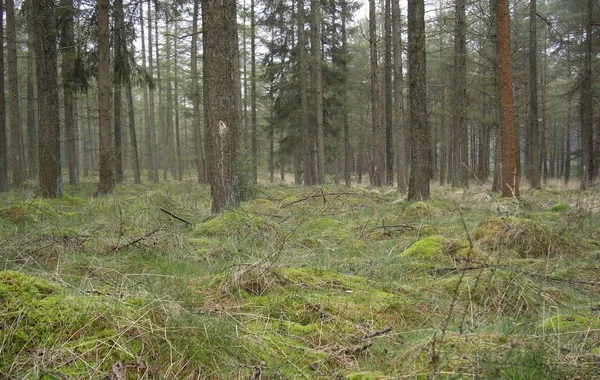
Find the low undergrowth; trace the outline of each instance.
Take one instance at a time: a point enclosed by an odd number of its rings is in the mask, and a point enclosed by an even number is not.
[[[0,378],[62,379],[73,378],[155,379],[318,378],[344,379],[433,378],[592,378],[600,372],[600,245],[600,195],[589,192],[551,189],[524,191],[520,201],[501,199],[483,189],[461,190],[434,187],[430,202],[408,203],[392,189],[371,190],[362,188],[263,186],[238,208],[211,217],[208,188],[191,183],[120,186],[114,195],[95,198],[93,183],[84,183],[58,200],[41,200],[32,190],[0,194]]]

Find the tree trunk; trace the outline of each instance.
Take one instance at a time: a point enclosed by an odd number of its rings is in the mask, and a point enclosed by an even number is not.
[[[151,179],[152,182],[157,183],[159,182],[159,156],[157,146],[155,116],[155,96],[154,86],[149,86],[149,138],[152,145],[153,157]],[[148,75],[154,79],[153,47],[152,28],[152,10],[151,4],[152,0],[148,0],[147,22],[148,34]]]
[[[466,25],[465,0],[455,0],[455,7],[454,55],[454,89],[453,136],[453,158],[452,183],[452,187],[468,187],[469,173],[468,137],[467,120],[467,106],[466,49]]]
[[[36,67],[38,95],[39,154],[40,184],[42,196],[48,198],[54,198],[62,196],[62,186],[60,152],[60,142],[58,72],[57,35],[55,21],[55,3],[47,0],[33,0],[32,8],[34,17],[33,21],[35,33]]]
[[[542,125],[541,148],[541,163],[543,183],[546,184],[548,180],[549,175],[548,160],[548,119],[547,78],[547,68],[546,53],[544,48],[544,56],[542,73],[540,78],[541,82],[542,110]]]
[[[12,173],[12,181],[15,186],[21,186],[26,179],[25,159],[24,155],[20,108],[20,99],[18,79],[16,31],[15,19],[14,0],[6,0],[6,39],[8,74],[9,88],[10,94],[9,98],[10,146],[10,165]]]
[[[401,30],[401,12],[399,4],[399,0],[392,0],[393,47],[394,63],[394,97],[396,141],[396,172],[398,190],[403,193],[407,191],[407,154],[406,150],[407,142],[406,129],[404,111],[403,86],[402,44]]]
[[[172,179],[177,180],[177,173],[175,163],[175,149],[173,117],[173,82],[176,78],[173,80],[172,70],[171,41],[173,39],[170,30],[170,22],[167,17],[165,21],[166,25],[165,45],[166,59],[168,64],[167,67],[166,101],[165,118],[165,127],[167,148],[166,157],[166,167],[170,173]]]
[[[344,175],[345,185],[349,187],[351,186],[351,180],[352,162],[353,160],[350,139],[349,107],[348,102],[348,68],[347,61],[345,58],[342,63],[343,77],[344,79],[342,91],[342,103],[344,142]],[[348,15],[348,7],[347,0],[342,0],[341,5],[341,26],[342,48],[342,54],[347,55],[348,51],[347,31],[346,26]]]
[[[430,130],[427,117],[426,70],[425,39],[424,0],[408,0],[408,24],[409,88],[409,105],[411,152],[411,169],[408,194],[408,201],[415,201],[428,200],[430,196],[429,175],[430,141]]]
[[[304,186],[312,186],[316,179],[312,178],[312,154],[310,132],[309,134],[308,107],[307,76],[306,41],[305,30],[305,17],[304,0],[298,0],[297,23],[298,21],[298,48],[299,70],[298,78],[300,95],[301,121],[302,157],[304,181]]]
[[[175,80],[174,89],[174,96],[175,102],[174,106],[175,120],[175,144],[176,148],[177,170],[177,177],[180,182],[183,178],[183,159],[181,146],[180,125],[179,93],[179,85],[178,48],[178,38],[174,38],[174,76]],[[175,28],[175,35],[179,35],[178,34],[177,22]]]
[[[99,182],[98,194],[106,194],[111,193],[114,189],[114,153],[111,136],[110,113],[110,65],[109,42],[109,0],[98,0],[98,108],[99,145],[100,155]]]
[[[4,49],[0,48],[0,89],[3,89],[0,92],[0,192],[7,192],[9,183],[8,176],[7,138],[6,123],[5,95],[4,88],[5,88],[4,71]],[[4,2],[0,0],[0,41],[4,41]]]
[[[565,185],[569,183],[570,179],[571,165],[571,139],[572,117],[572,103],[573,95],[570,91],[567,96],[567,115],[565,137],[565,147],[564,170],[564,181]],[[570,78],[572,77],[572,66],[570,50],[570,44],[571,43],[567,42],[567,77]]]
[[[141,184],[141,179],[139,159],[137,139],[135,125],[135,112],[133,100],[132,87],[131,80],[127,84],[128,117],[130,137],[132,148],[133,171],[134,173],[134,184]]]
[[[311,52],[313,63],[313,87],[315,103],[316,137],[317,157],[316,161],[317,171],[317,175],[316,182],[320,184],[325,184],[325,143],[324,132],[323,109],[323,82],[322,63],[321,40],[321,15],[320,0],[311,0]]]
[[[123,170],[122,147],[122,121],[121,117],[122,105],[122,90],[119,84],[114,86],[113,93],[113,113],[114,153],[115,174],[114,174],[116,183],[123,183]]]
[[[591,187],[595,172],[593,126],[593,108],[592,65],[593,45],[592,41],[593,19],[593,10],[594,0],[587,0],[587,19],[585,27],[584,55],[580,96],[581,96],[580,105],[581,109],[580,113],[581,123],[581,139],[582,157],[580,189],[585,190]]]
[[[194,116],[193,120],[194,130],[196,158],[196,168],[199,183],[204,183],[207,181],[206,170],[204,163],[204,146],[202,136],[202,124],[200,114],[200,101],[201,99],[200,82],[197,59],[198,61],[198,26],[199,6],[200,0],[194,0],[192,28],[191,55],[191,70],[193,102],[193,112]]]
[[[34,70],[36,57],[35,54],[34,42],[33,17],[31,9],[32,4],[31,0],[27,0],[26,5],[28,8],[28,36],[27,71],[27,113],[28,149],[28,158],[29,180],[37,180],[39,175],[39,169],[38,165],[39,161],[38,153],[37,108],[37,99],[35,91],[35,72]]]
[[[392,73],[393,69],[392,64],[392,25],[391,0],[385,0],[385,6],[384,27],[385,31],[384,38],[384,53],[385,103],[385,125],[386,179],[386,185],[393,186],[394,182],[394,156],[393,113],[392,100],[393,92]]]
[[[61,16],[60,44],[62,57],[62,62],[61,67],[62,75],[65,129],[66,143],[67,163],[69,175],[69,181],[71,185],[79,185],[79,180],[78,133],[78,125],[75,115],[76,100],[75,95],[76,91],[74,77],[74,64],[76,52],[74,33],[74,5],[73,0],[61,0],[60,4]]]
[[[540,162],[538,108],[537,87],[537,23],[536,0],[530,0],[529,29],[529,135],[528,139],[529,145],[528,149],[529,155],[528,161],[529,171],[529,179],[531,188],[536,189],[541,188],[540,174]]]
[[[144,113],[147,155],[146,159],[147,177],[149,182],[154,182],[155,165],[155,153],[153,139],[153,116],[151,116],[149,109],[149,89],[150,85],[144,82],[142,86],[143,88]],[[147,67],[145,41],[144,30],[145,26],[144,22],[143,1],[140,5],[140,28],[142,55],[142,68],[146,71]]]
[[[373,154],[373,160],[370,179],[373,186],[382,186],[383,182],[385,159],[385,147],[381,144],[382,142],[380,126],[379,101],[378,70],[377,57],[377,46],[375,0],[369,0],[369,30],[370,52],[370,60],[371,76],[370,80],[371,94],[371,116],[372,122]]]
[[[364,113],[363,106],[359,106],[359,127],[358,146],[357,169],[356,168],[357,174],[357,183],[360,184],[362,183],[362,174],[364,173],[366,157],[365,159],[365,136]]]
[[[230,207],[238,206],[240,201],[237,178],[236,156],[238,147],[238,137],[240,126],[240,109],[241,97],[239,83],[239,57],[237,31],[236,0],[223,0],[222,2],[206,1],[202,2],[203,20],[204,66],[204,82],[205,100],[204,114],[208,140],[208,156],[212,165],[209,165],[213,213],[219,213]]]
[[[251,117],[252,139],[252,157],[253,183],[256,184],[258,177],[258,141],[257,118],[256,72],[256,27],[255,4],[255,0],[251,0],[251,10],[250,14],[251,30],[250,42],[251,46],[251,76],[250,80],[251,88],[250,92],[251,98]]]
[[[509,197],[519,198],[519,189],[518,185],[516,147],[517,140],[514,125],[514,116],[512,90],[512,83],[510,61],[510,19],[507,0],[498,0],[497,7],[497,31],[498,47],[497,45],[499,64],[498,76],[499,92],[499,118],[501,131],[502,183],[502,196]]]

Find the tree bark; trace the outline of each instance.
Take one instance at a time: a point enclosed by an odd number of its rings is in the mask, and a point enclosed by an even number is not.
[[[35,91],[35,64],[36,60],[34,44],[35,37],[33,27],[32,0],[27,0],[25,4],[28,8],[27,15],[28,19],[27,23],[28,27],[28,39],[27,76],[27,122],[28,142],[27,146],[28,152],[28,174],[30,180],[37,180],[39,175],[38,139],[37,120],[37,99]]]
[[[141,178],[139,158],[138,147],[135,125],[135,112],[133,100],[132,86],[131,81],[128,81],[126,89],[127,93],[128,109],[128,116],[130,137],[132,148],[133,171],[134,177],[134,184],[141,184]]]
[[[452,183],[452,187],[468,187],[469,173],[468,137],[467,120],[467,106],[466,49],[466,23],[465,0],[455,0],[454,60],[454,102],[453,125],[454,130],[453,137],[453,158]]]
[[[499,64],[498,76],[499,92],[499,118],[501,131],[502,180],[501,184],[502,188],[502,196],[509,197],[519,198],[519,194],[517,166],[516,147],[517,142],[514,124],[514,116],[512,90],[512,83],[510,61],[510,19],[507,0],[498,0],[497,5],[497,29],[498,47],[497,45]]]
[[[311,0],[311,52],[313,63],[313,87],[315,103],[316,137],[317,158],[316,162],[317,166],[317,183],[321,184],[325,184],[325,143],[324,132],[323,109],[323,82],[322,63],[321,40],[321,15],[320,0]]]
[[[384,76],[385,84],[384,89],[385,93],[384,97],[385,105],[385,140],[386,174],[386,185],[393,186],[394,182],[394,155],[393,116],[392,98],[393,94],[392,71],[393,71],[392,62],[392,25],[391,0],[385,0],[384,13]]]
[[[428,200],[430,196],[429,175],[430,143],[430,130],[427,118],[426,73],[424,0],[408,0],[408,41],[409,47],[408,51],[409,61],[409,105],[411,152],[411,169],[408,194],[408,201],[415,201]]]
[[[115,169],[114,174],[116,183],[123,183],[123,168],[122,145],[122,90],[119,84],[115,84],[113,91],[113,123],[114,145],[114,158]]]
[[[153,139],[153,117],[151,117],[149,109],[149,91],[150,83],[143,82],[143,89],[144,113],[146,143],[146,158],[147,178],[149,182],[154,182],[155,162],[155,153]],[[144,22],[143,1],[140,5],[140,28],[142,56],[142,67],[145,71],[147,68],[145,40],[144,30],[145,26]]]
[[[382,143],[382,136],[380,124],[379,90],[378,81],[377,46],[375,0],[369,0],[369,30],[370,52],[370,60],[371,76],[370,80],[371,94],[371,108],[372,130],[373,147],[372,151],[373,159],[370,178],[372,186],[382,186],[385,167],[385,148]]]
[[[256,78],[256,29],[255,0],[251,0],[251,10],[250,14],[251,30],[251,43],[251,76],[250,81],[251,87],[250,91],[251,99],[251,117],[252,139],[252,159],[253,183],[256,184],[258,180],[258,142],[257,111]]]
[[[202,137],[202,125],[200,113],[200,103],[201,97],[200,80],[198,68],[198,26],[199,6],[200,0],[194,0],[192,26],[191,55],[191,73],[192,83],[193,113],[194,117],[193,119],[196,157],[196,167],[198,182],[203,183],[207,182],[207,177],[206,168],[204,162],[204,145]]]
[[[98,194],[110,194],[114,189],[114,151],[111,136],[110,113],[110,93],[111,89],[110,80],[109,28],[109,0],[98,0],[98,109],[99,144],[100,156],[99,181]]]
[[[344,178],[346,186],[350,187],[352,182],[351,177],[353,156],[352,158],[352,150],[350,142],[350,129],[349,116],[348,93],[348,68],[346,55],[348,54],[348,46],[346,25],[348,16],[348,7],[347,0],[342,0],[341,5],[341,25],[342,47],[342,53],[344,56],[342,66],[344,82],[342,90],[343,94],[342,93],[343,102],[342,106],[344,139]]]
[[[20,109],[20,99],[18,79],[17,52],[14,0],[6,0],[6,41],[9,89],[10,93],[9,100],[9,104],[10,146],[10,166],[12,174],[12,181],[15,186],[21,186],[26,179],[26,174]]]
[[[178,55],[179,57],[178,46],[178,38],[174,38],[174,79],[175,77],[174,86],[174,98],[175,102],[174,106],[175,120],[175,144],[176,148],[177,170],[177,177],[180,182],[183,178],[183,158],[181,146],[180,125],[179,91],[179,68],[178,66],[179,62]],[[175,34],[178,35],[178,28],[176,23],[175,30]]]
[[[149,86],[149,138],[152,145],[153,157],[151,179],[153,183],[159,183],[159,156],[157,147],[155,115],[155,86]],[[152,30],[152,9],[151,4],[152,0],[148,0],[147,20],[148,36],[148,74],[154,81],[153,45]]]
[[[312,186],[316,180],[312,175],[312,154],[311,141],[309,129],[308,112],[307,70],[306,46],[305,23],[305,17],[304,0],[298,0],[297,23],[298,21],[298,48],[299,70],[298,76],[300,96],[301,117],[302,163],[304,182],[304,186]]]
[[[74,36],[74,5],[73,0],[61,0],[60,4],[61,16],[61,35],[60,42],[62,58],[61,70],[62,72],[63,96],[66,144],[67,164],[69,175],[69,184],[74,185],[79,185],[79,163],[78,140],[78,124],[75,117],[76,99],[75,95],[76,91],[74,77],[74,64],[76,52]]]
[[[585,190],[591,187],[595,173],[594,148],[593,123],[593,78],[592,65],[593,45],[592,41],[593,17],[593,10],[594,0],[587,0],[587,18],[585,26],[584,55],[580,96],[581,140],[582,155],[581,176],[580,189]]]
[[[393,47],[394,63],[394,96],[395,118],[396,144],[396,172],[398,190],[403,193],[407,191],[407,147],[406,139],[407,141],[404,109],[403,86],[402,44],[401,30],[401,12],[399,4],[399,0],[392,0]]]
[[[173,91],[172,60],[171,45],[172,35],[170,29],[170,22],[167,17],[165,21],[166,26],[165,45],[165,49],[167,64],[166,94],[165,121],[166,142],[167,146],[166,159],[166,168],[170,172],[172,180],[177,180],[177,173],[175,163],[175,145],[174,136],[173,113]]]
[[[238,186],[236,157],[238,146],[238,137],[240,126],[241,97],[239,81],[239,57],[237,31],[236,0],[224,0],[220,2],[212,1],[202,1],[203,21],[204,67],[204,85],[205,97],[204,115],[208,139],[208,154],[211,163],[209,167],[213,213],[219,213],[231,207],[238,206],[240,201]]]
[[[8,173],[7,139],[6,122],[5,95],[4,88],[5,88],[4,71],[4,49],[0,48],[0,88],[3,91],[0,91],[0,192],[6,192],[9,186]],[[4,2],[0,0],[0,41],[4,41]]]
[[[529,144],[528,151],[529,155],[528,160],[528,175],[531,188],[536,189],[541,188],[540,173],[539,125],[537,86],[537,21],[536,0],[530,0],[529,12],[529,135],[528,140]]]
[[[42,196],[46,198],[54,198],[62,196],[62,186],[60,152],[60,141],[58,74],[57,31],[55,21],[55,3],[47,0],[33,0],[32,8],[34,17],[33,21],[35,33],[36,67],[38,95],[38,132],[39,166],[40,172],[39,177]]]

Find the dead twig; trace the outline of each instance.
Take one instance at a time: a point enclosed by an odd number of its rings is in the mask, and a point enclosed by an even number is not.
[[[178,220],[188,225],[192,225],[192,223],[176,215],[175,215],[167,210],[161,207],[160,210],[173,218]]]
[[[117,245],[113,248],[113,252],[116,252],[121,249],[128,247],[146,239],[163,229],[161,228],[163,227],[158,227],[144,235],[124,245],[120,245],[120,244]]]
[[[366,334],[358,339],[356,340],[358,341],[362,341],[374,338],[375,337],[380,336],[386,334],[391,331],[393,330],[392,326],[388,326],[380,330],[375,331],[368,334]]]

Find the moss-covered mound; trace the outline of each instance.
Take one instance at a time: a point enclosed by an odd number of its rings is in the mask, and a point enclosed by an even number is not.
[[[506,249],[513,250],[522,257],[550,257],[562,255],[571,255],[580,253],[581,249],[580,245],[573,239],[555,232],[544,226],[532,220],[513,217],[506,218],[490,218],[485,220],[478,225],[473,232],[473,236],[481,246],[493,250],[499,250]]]
[[[0,339],[3,343],[0,349],[0,377],[10,378],[16,375],[20,378],[87,378],[111,375],[114,366],[130,364],[146,366],[140,356],[149,342],[139,335],[151,324],[143,313],[124,303],[117,303],[101,296],[83,296],[69,294],[56,285],[13,271],[2,271],[0,275]],[[31,354],[23,355],[24,351]]]

